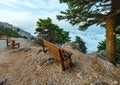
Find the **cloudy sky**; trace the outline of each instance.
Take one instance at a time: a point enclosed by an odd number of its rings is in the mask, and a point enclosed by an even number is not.
[[[29,32],[33,35],[35,31],[36,26],[36,22],[39,18],[46,19],[48,17],[50,17],[53,21],[53,23],[57,24],[57,25],[65,30],[70,32],[71,41],[75,39],[75,36],[80,36],[86,44],[87,48],[88,48],[87,51],[90,52],[96,51],[97,49],[98,42],[105,39],[105,29],[94,25],[95,26],[92,26],[87,30],[83,32],[77,30],[78,26],[72,26],[68,23],[64,21],[59,21],[56,19],[56,15],[60,14],[61,9],[62,10],[64,10],[68,7],[67,6],[66,4],[61,4],[60,5],[59,0],[0,0],[0,21],[5,22],[7,22],[15,26],[19,27],[24,30]]]

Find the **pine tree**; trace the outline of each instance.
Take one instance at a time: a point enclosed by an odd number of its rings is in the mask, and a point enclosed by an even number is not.
[[[56,44],[60,44],[60,45],[68,41],[70,41],[69,32],[65,31],[61,28],[60,29],[58,25],[57,27],[57,25],[52,23],[52,21],[49,17],[46,19],[39,19],[37,22],[36,34],[37,33],[39,34],[37,35],[51,42]]]
[[[77,44],[75,45],[78,46],[78,50],[80,50],[84,53],[88,52],[85,50],[87,49],[85,45],[85,42],[78,36],[76,36],[75,41],[73,43]]]
[[[67,3],[68,5],[68,9],[65,11],[61,11],[62,15],[58,15],[57,18],[60,20],[66,20],[73,25],[79,25],[79,29],[81,30],[85,30],[86,29],[90,26],[94,24],[101,25],[99,26],[104,26],[106,29],[106,52],[107,58],[105,58],[109,61],[113,63],[115,63],[115,43],[116,29],[120,24],[118,21],[120,18],[120,0],[60,0],[60,3]]]

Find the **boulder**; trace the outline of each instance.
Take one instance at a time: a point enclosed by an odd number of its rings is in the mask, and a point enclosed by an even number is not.
[[[9,79],[5,78],[0,78],[0,85],[7,85],[7,80]]]
[[[54,63],[54,59],[52,58],[47,58],[49,59],[45,59],[38,61],[37,60],[37,64],[39,64],[41,66],[48,66]]]
[[[105,50],[101,50],[101,52],[100,50],[98,54],[97,54],[100,58],[105,59],[106,55],[106,51]]]

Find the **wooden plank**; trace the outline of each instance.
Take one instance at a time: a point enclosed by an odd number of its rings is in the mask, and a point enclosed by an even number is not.
[[[42,38],[43,50],[45,50],[45,47],[49,49],[48,50],[52,53],[51,54],[55,56],[55,58],[54,56],[55,60],[58,60],[61,64],[62,71],[63,70],[64,70],[72,65],[72,62],[71,57],[72,53],[69,52],[63,49],[62,49],[55,45],[43,39]],[[68,65],[66,65],[66,63],[70,64]],[[69,62],[70,63],[68,63],[68,62]]]
[[[20,43],[16,43],[15,40],[11,40],[9,36],[7,35],[0,35],[0,39],[2,40],[6,40],[7,47],[11,46],[13,48],[11,49],[19,48],[20,47]]]

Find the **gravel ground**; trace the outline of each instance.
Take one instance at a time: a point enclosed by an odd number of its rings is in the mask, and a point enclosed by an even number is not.
[[[10,85],[120,85],[120,68],[118,67],[116,67],[110,63],[104,60],[97,57],[96,56],[95,54],[90,55],[86,55],[82,53],[77,50],[71,48],[68,44],[63,47],[65,49],[72,52],[73,53],[72,58],[73,66],[64,71],[61,70],[61,65],[58,63],[44,62],[53,56],[48,53],[43,53],[42,51],[42,47],[34,45],[30,42],[24,39],[19,38],[14,40],[20,43],[21,47],[18,49],[13,50],[11,49],[5,49],[0,51],[0,79],[2,78],[6,78],[7,80],[7,84]]]

